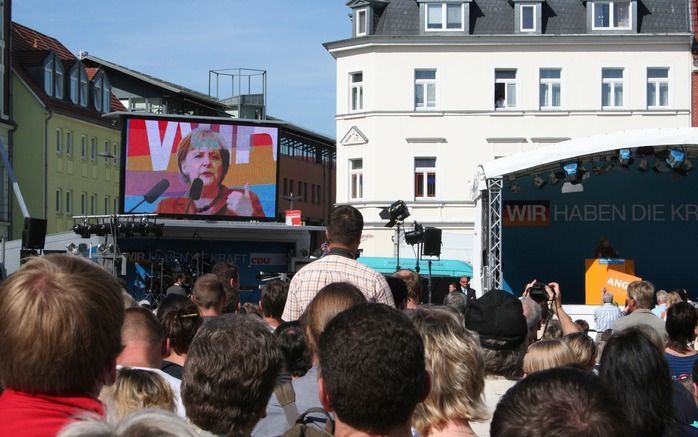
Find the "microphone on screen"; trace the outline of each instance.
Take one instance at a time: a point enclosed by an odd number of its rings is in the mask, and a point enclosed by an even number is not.
[[[149,191],[144,195],[142,200],[126,213],[129,214],[136,210],[139,206],[145,202],[151,204],[157,200],[169,187],[170,183],[167,179],[162,179],[149,189]]]
[[[203,180],[197,177],[193,180],[189,190],[189,194],[188,195],[190,199],[185,210],[185,213],[188,213],[193,201],[200,199],[203,186]]]

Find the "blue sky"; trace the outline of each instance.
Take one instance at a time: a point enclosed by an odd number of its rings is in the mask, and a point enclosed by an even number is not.
[[[241,67],[267,70],[268,114],[335,138],[335,61],[323,47],[321,43],[351,37],[351,27],[345,0],[117,0],[63,0],[54,3],[43,0],[19,0],[12,3],[13,20],[57,39],[77,55],[80,50],[127,67],[208,94],[208,70]]]

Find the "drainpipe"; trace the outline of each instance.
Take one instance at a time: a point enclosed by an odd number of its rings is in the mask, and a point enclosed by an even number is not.
[[[45,106],[46,111],[48,113],[44,121],[44,125],[43,170],[43,198],[44,202],[43,208],[44,212],[43,217],[44,219],[48,219],[48,124],[53,115],[51,109]]]

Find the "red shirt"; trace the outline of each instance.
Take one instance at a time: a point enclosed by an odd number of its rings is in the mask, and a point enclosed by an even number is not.
[[[33,394],[7,389],[0,396],[0,436],[27,437],[55,436],[65,425],[73,421],[75,416],[83,414],[96,414],[104,417],[104,408],[101,402],[97,399],[84,394],[49,395],[43,394]]]

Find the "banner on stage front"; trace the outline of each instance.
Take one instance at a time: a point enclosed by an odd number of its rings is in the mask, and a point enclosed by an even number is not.
[[[604,286],[606,290],[614,295],[614,300],[616,303],[623,304],[627,296],[627,291],[628,285],[632,282],[641,280],[641,278],[636,276],[615,270],[608,269],[607,276]]]

